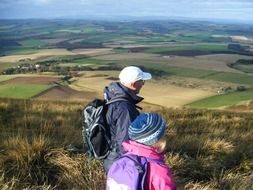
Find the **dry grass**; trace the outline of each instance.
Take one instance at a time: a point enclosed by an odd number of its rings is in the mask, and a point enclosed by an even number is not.
[[[25,137],[17,136],[19,137],[11,137],[4,142],[5,151],[2,153],[0,161],[1,167],[3,171],[1,181],[3,188],[10,189],[17,189],[21,188],[30,189],[69,189],[71,186],[71,189],[89,189],[100,189],[104,186],[105,176],[102,170],[94,170],[94,168],[101,168],[100,162],[95,162],[91,160],[85,155],[71,155],[66,150],[59,148],[58,149],[50,147],[49,143],[49,139],[39,137],[35,137],[31,142]]]
[[[50,160],[51,164],[57,166],[60,170],[61,175],[59,176],[60,180],[63,184],[60,185],[62,186],[71,187],[74,189],[78,189],[82,186],[82,189],[95,189],[93,190],[100,189],[104,189],[105,181],[105,175],[103,171],[104,170],[93,170],[96,168],[101,168],[101,163],[97,161],[91,160],[85,155],[70,156],[65,150],[65,152],[61,151],[56,151],[58,152],[52,152],[50,156]]]
[[[81,134],[81,121],[80,111],[82,107],[87,102],[67,102],[61,101],[53,102],[30,100],[14,100],[0,99],[0,138],[3,139],[0,143],[0,188],[8,190],[17,189],[25,189],[29,190],[36,189],[44,190],[63,189],[85,189],[89,190],[104,189],[106,179],[100,161],[90,160],[84,152],[71,152],[69,148],[74,147],[82,149],[83,146]],[[179,189],[185,189],[189,190],[196,189],[204,190],[208,189],[215,190],[223,189],[230,190],[248,190],[253,188],[253,178],[252,174],[253,164],[252,155],[253,157],[252,143],[253,127],[252,113],[236,113],[220,111],[169,109],[149,106],[145,107],[145,111],[155,110],[164,116],[168,125],[166,132],[168,144],[168,152],[166,155],[166,163],[172,168],[173,174]]]

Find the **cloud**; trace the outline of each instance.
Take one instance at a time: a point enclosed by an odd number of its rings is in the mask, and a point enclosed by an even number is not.
[[[66,17],[74,15],[79,15],[83,17],[90,15],[113,15],[150,16],[160,15],[161,16],[186,16],[193,17],[204,16],[227,17],[229,18],[236,13],[238,18],[240,14],[245,17],[252,18],[250,11],[253,12],[253,0],[179,0],[0,0],[0,17],[6,15],[12,18],[14,14],[17,17],[22,17],[22,15],[30,15],[30,17],[39,17],[43,16],[52,17],[56,15]]]
[[[47,4],[55,0],[1,0],[0,2],[0,6],[15,6],[30,5],[30,6],[33,5],[42,5]],[[64,1],[66,0],[61,0]]]
[[[36,0],[35,2],[39,4],[40,5],[50,4],[49,3],[53,0]]]

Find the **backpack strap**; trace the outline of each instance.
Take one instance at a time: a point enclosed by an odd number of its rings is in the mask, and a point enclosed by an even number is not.
[[[133,161],[134,162],[136,167],[140,174],[144,174],[145,171],[142,166],[140,162],[134,159],[129,155],[124,155],[121,157],[125,157]],[[138,156],[136,156],[137,158],[138,160]]]
[[[115,102],[122,101],[130,101],[126,98],[122,97],[115,97],[117,98],[113,98],[107,101],[106,100],[106,105],[108,105]]]
[[[147,174],[148,174],[147,170],[148,170],[150,163],[163,163],[163,161],[155,159],[147,158],[143,156],[139,156],[134,154],[128,153],[125,154],[120,157],[126,157],[134,162],[137,169],[142,177],[140,182],[139,183],[139,189],[141,190],[146,189]],[[136,159],[134,158],[132,157],[136,157]]]
[[[106,105],[108,105],[115,102],[122,101],[130,101],[131,102],[128,98],[124,97],[115,97],[117,98],[113,98],[107,101],[106,100]],[[135,104],[134,105],[135,107],[141,110],[143,109]]]
[[[143,190],[147,189],[145,188],[147,172],[149,161],[146,157],[136,155],[132,154],[125,154],[121,157],[125,157],[129,159],[134,162],[135,166],[138,171],[140,176],[141,176],[141,178],[138,185],[138,190]],[[132,157],[136,157],[136,159],[134,158]]]

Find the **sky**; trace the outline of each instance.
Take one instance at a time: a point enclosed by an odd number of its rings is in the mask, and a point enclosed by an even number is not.
[[[35,18],[75,18],[88,19],[94,17],[92,16],[103,18],[138,17],[167,17],[172,18],[177,17],[181,17],[199,19],[223,19],[236,20],[253,21],[253,0],[0,0],[0,19]]]

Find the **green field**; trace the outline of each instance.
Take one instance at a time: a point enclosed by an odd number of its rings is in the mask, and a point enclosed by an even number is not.
[[[226,82],[236,83],[241,84],[253,85],[253,75],[247,75],[234,73],[222,72],[216,72],[215,74],[204,77],[204,79],[211,80]]]
[[[252,88],[245,91],[241,91],[233,92],[225,94],[215,96],[203,99],[192,103],[187,105],[188,106],[195,108],[216,108],[238,104],[246,101],[253,100],[253,90]]]
[[[8,80],[16,77],[15,75],[0,75],[0,82]]]
[[[46,45],[46,42],[43,41],[38,39],[31,39],[27,40],[24,40],[20,42],[22,45],[28,47],[26,46],[30,47],[39,46]]]
[[[10,49],[5,52],[7,55],[13,55],[26,54],[30,54],[37,53],[41,50],[37,49],[36,49],[28,47],[27,48],[23,47],[21,48],[16,48]]]
[[[2,32],[6,30],[8,30],[15,27],[15,25],[14,24],[8,25],[1,25],[0,23],[0,32]]]
[[[149,53],[160,53],[162,54],[167,52],[180,51],[194,50],[203,51],[225,51],[229,52],[231,50],[228,50],[227,45],[221,44],[222,45],[212,44],[193,44],[189,45],[187,44],[185,45],[179,45],[163,47],[153,47],[145,48],[144,52]]]
[[[235,65],[232,67],[238,70],[242,71],[246,73],[253,73],[253,65],[240,64],[236,65]]]
[[[12,63],[8,63],[4,62],[5,63],[0,63],[0,72],[10,68],[13,67],[15,67],[19,65],[21,63],[16,62]]]
[[[52,87],[53,86],[48,85],[44,85],[24,84],[6,84],[4,85],[0,85],[0,97],[12,98],[25,99],[30,98]]]

